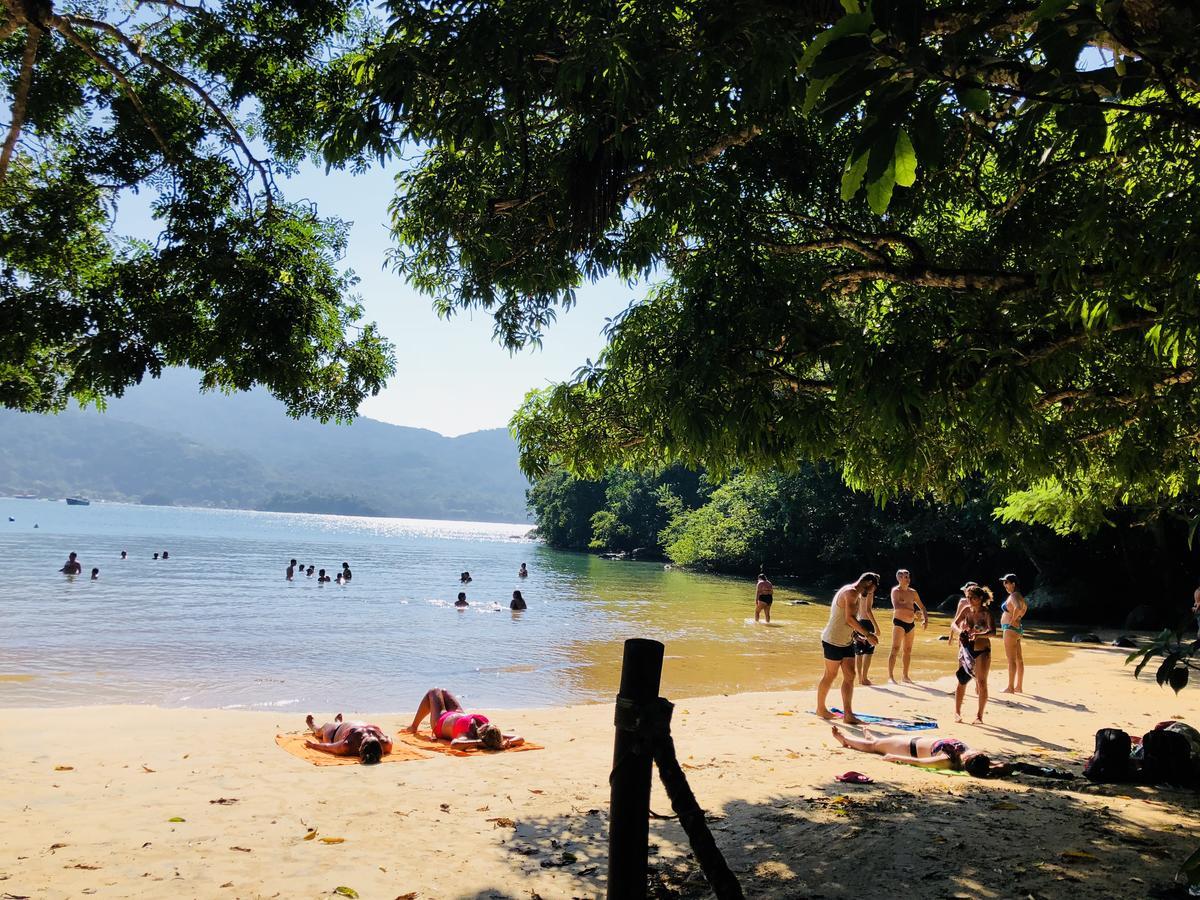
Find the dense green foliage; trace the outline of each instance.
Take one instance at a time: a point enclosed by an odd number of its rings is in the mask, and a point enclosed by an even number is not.
[[[494,312],[498,336],[513,348],[535,341],[584,280],[608,273],[656,279],[654,288],[611,325],[605,352],[569,383],[532,394],[514,421],[528,472],[560,465],[594,477],[618,463],[655,468],[675,460],[723,473],[826,460],[851,484],[879,495],[927,494],[951,499],[978,478],[994,487],[1013,516],[1068,530],[1096,529],[1113,507],[1179,511],[1200,482],[1195,368],[1200,328],[1200,245],[1196,231],[1200,61],[1197,6],[1187,0],[1046,0],[799,0],[699,0],[606,4],[577,0],[429,4],[391,0],[389,32],[353,60],[358,98],[324,119],[332,161],[396,154],[405,138],[420,142],[421,157],[401,173],[394,211],[398,268],[446,314],[476,306]]]
[[[0,169],[0,406],[35,411],[61,410],[71,398],[95,403],[175,364],[200,369],[204,387],[237,390],[264,384],[296,414],[348,420],[366,395],[377,393],[394,368],[390,346],[362,317],[353,275],[338,268],[347,241],[345,224],[320,217],[308,205],[287,203],[275,183],[313,147],[299,102],[324,82],[334,45],[367,39],[372,21],[358,0],[321,0],[297,4],[275,0],[228,0],[212,4],[151,0],[112,2],[5,0],[0,5],[0,83],[11,100]],[[149,207],[154,239],[140,229],[137,239],[117,233],[122,209],[135,220]]]

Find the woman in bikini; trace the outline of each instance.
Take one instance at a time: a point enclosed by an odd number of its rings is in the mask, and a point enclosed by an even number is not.
[[[883,755],[886,761],[937,769],[948,769],[966,772],[976,777],[988,777],[993,768],[990,759],[981,752],[971,750],[961,741],[928,736],[924,737],[908,738],[902,735],[893,735],[874,737],[865,732],[863,738],[855,738],[842,733],[838,726],[832,726],[833,737],[845,747],[859,751]]]
[[[987,677],[990,669],[991,649],[989,637],[996,632],[991,614],[986,608],[992,596],[988,588],[976,584],[968,587],[966,594],[968,605],[962,608],[955,619],[954,626],[959,630],[959,667],[955,674],[958,681],[955,692],[955,722],[962,722],[961,709],[966,686],[972,677],[976,680],[978,696],[978,709],[975,724],[981,724],[988,697]]]
[[[1008,596],[1001,607],[1002,613],[1000,623],[1008,669],[1008,686],[1003,693],[1021,693],[1023,689],[1023,680],[1024,668],[1022,642],[1023,630],[1022,621],[1028,610],[1028,605],[1019,587],[1016,574],[1007,574],[1001,579]]]
[[[345,722],[340,712],[332,722],[317,727],[311,714],[306,718],[306,724],[316,740],[306,740],[305,744],[308,748],[339,756],[349,756],[358,755],[363,764],[379,763],[382,755],[391,752],[393,744],[391,738],[377,726],[361,722]]]
[[[449,740],[453,746],[480,746],[490,750],[502,750],[522,744],[524,739],[514,734],[505,734],[484,715],[466,712],[457,698],[449,691],[438,687],[428,691],[422,699],[411,725],[407,730],[414,735],[426,717],[430,719],[433,736],[439,739]]]

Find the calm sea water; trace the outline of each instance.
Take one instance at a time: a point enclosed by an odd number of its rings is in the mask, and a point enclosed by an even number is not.
[[[410,710],[429,686],[449,687],[474,706],[541,706],[611,699],[618,681],[622,642],[629,637],[651,637],[667,643],[663,693],[674,697],[812,686],[820,666],[817,635],[827,619],[827,607],[790,605],[789,601],[813,599],[801,590],[778,589],[774,616],[783,627],[766,628],[745,624],[753,612],[753,582],[667,570],[661,563],[608,561],[587,555],[553,551],[524,537],[531,526],[101,504],[71,508],[61,502],[0,499],[0,706],[140,703],[173,706],[396,712]],[[953,671],[945,645],[935,641],[945,628],[932,626],[918,642],[914,674],[932,677]],[[349,586],[283,577],[290,557],[335,573],[346,560],[355,575]],[[452,608],[463,569],[472,572],[468,611]],[[70,551],[78,552],[85,574],[74,578],[56,574]],[[516,614],[507,608],[513,589],[522,590],[530,609]],[[516,577],[520,562],[528,562],[529,578]],[[95,583],[86,575],[94,565],[102,571]],[[884,675],[886,658],[879,659],[875,673]],[[170,560],[151,559],[165,549]]]

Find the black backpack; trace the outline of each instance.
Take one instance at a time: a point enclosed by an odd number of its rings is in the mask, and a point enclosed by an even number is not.
[[[1195,771],[1192,764],[1190,743],[1185,736],[1177,732],[1165,729],[1157,729],[1143,735],[1142,778],[1148,784],[1168,784],[1180,786],[1192,786],[1195,782]]]
[[[1133,780],[1133,768],[1130,757],[1132,744],[1130,736],[1123,730],[1112,728],[1098,730],[1095,737],[1095,751],[1084,766],[1084,774],[1090,781],[1105,783],[1127,783]]]

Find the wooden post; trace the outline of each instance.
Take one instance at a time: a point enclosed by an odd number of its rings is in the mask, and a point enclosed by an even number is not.
[[[642,639],[629,639],[625,642],[620,686],[617,701],[613,770],[610,779],[609,861],[607,895],[610,900],[632,900],[646,896],[650,797],[653,761],[652,748],[627,727],[631,715],[628,705],[648,703],[658,698],[665,645],[657,641]]]

